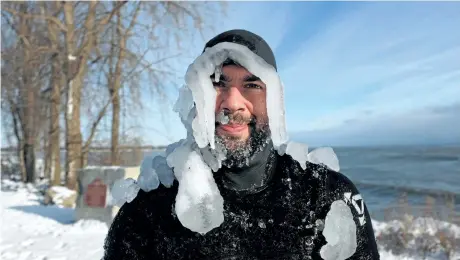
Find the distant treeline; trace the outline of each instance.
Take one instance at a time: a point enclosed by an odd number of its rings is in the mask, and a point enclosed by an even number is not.
[[[145,150],[154,151],[165,150],[167,146],[160,146],[146,145],[144,146],[121,146],[120,145],[119,150]],[[94,147],[90,147],[89,150],[92,151],[110,151],[112,147],[96,146]],[[17,151],[17,147],[2,147],[0,152],[13,152]],[[66,151],[65,147],[61,147],[60,150],[62,151]]]

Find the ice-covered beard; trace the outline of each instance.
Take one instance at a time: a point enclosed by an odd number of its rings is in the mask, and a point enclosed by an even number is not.
[[[255,117],[246,118],[240,114],[236,114],[232,115],[228,115],[228,122],[239,124],[248,124],[249,128],[249,137],[243,141],[239,137],[227,136],[223,136],[216,133],[215,139],[217,144],[225,150],[226,159],[222,161],[222,165],[228,168],[241,168],[248,165],[251,157],[256,153],[262,150],[267,143],[270,137],[270,133],[268,124],[257,124],[257,121]],[[221,123],[216,123],[216,128],[219,124]]]

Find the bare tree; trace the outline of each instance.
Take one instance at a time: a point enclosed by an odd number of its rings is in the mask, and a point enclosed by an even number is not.
[[[67,186],[71,189],[76,189],[77,175],[80,168],[85,165],[87,151],[93,135],[91,133],[85,145],[85,149],[83,149],[81,126],[80,109],[82,91],[84,86],[84,82],[92,53],[95,49],[96,35],[102,31],[103,27],[109,22],[116,11],[123,6],[126,2],[118,2],[112,10],[107,14],[96,20],[96,16],[97,6],[99,2],[95,1],[85,2],[87,6],[86,16],[82,28],[77,29],[75,25],[77,20],[75,15],[76,9],[73,2],[64,2],[64,13],[66,30],[65,35],[66,57],[67,81],[66,119],[66,144],[67,158],[66,162],[67,170]],[[93,134],[96,130],[97,125],[105,112],[98,117],[92,129]],[[76,34],[80,31],[80,35]]]
[[[147,93],[160,102],[167,102],[167,89],[176,85],[174,81],[178,74],[171,65],[170,61],[174,61],[183,56],[185,50],[181,45],[185,43],[189,44],[195,33],[200,33],[202,37],[205,32],[212,29],[211,22],[206,20],[221,13],[221,4],[212,5],[202,2],[173,2],[169,1],[161,2],[140,2],[125,6],[116,12],[109,35],[108,62],[106,75],[109,94],[112,102],[111,139],[111,159],[112,165],[120,165],[119,151],[121,111],[122,104],[131,114],[135,115],[143,108],[141,94]],[[146,79],[150,84],[145,84]]]
[[[2,22],[8,25],[9,31],[14,37],[6,38],[2,27],[2,115],[7,113],[11,132],[17,138],[18,153],[23,163],[23,173],[31,175],[27,178],[33,180],[34,153],[40,140],[44,139],[46,154],[46,170],[55,185],[61,184],[60,143],[65,143],[66,157],[65,164],[67,187],[75,189],[79,169],[85,166],[91,145],[101,128],[101,123],[108,122],[111,148],[111,164],[120,164],[119,151],[121,125],[133,124],[126,119],[143,108],[143,96],[147,93],[161,102],[166,101],[168,87],[174,86],[177,73],[170,64],[184,54],[184,43],[189,45],[191,37],[197,32],[201,34],[208,28],[206,20],[215,17],[214,11],[220,4],[189,2],[137,2],[119,1],[113,2],[93,1],[89,2],[81,1],[37,2],[2,2]],[[88,123],[88,127],[82,127],[82,122]]]
[[[45,171],[48,172],[52,180],[52,185],[61,185],[61,179],[60,134],[61,129],[59,119],[60,119],[61,105],[61,93],[65,80],[61,66],[62,62],[62,51],[57,51],[51,55],[51,64],[50,87],[49,85],[50,95],[49,124],[48,143],[46,155],[46,160],[49,165]],[[54,23],[48,20],[48,34],[50,43],[53,49],[57,50],[61,49],[59,38],[61,31],[59,27]],[[62,7],[59,2],[48,2],[50,3],[43,2],[45,9],[50,11],[49,15],[56,16],[62,12]]]
[[[13,39],[4,37],[3,30],[2,31],[2,95],[7,98],[2,98],[2,109],[9,106],[10,114],[12,118],[14,131],[17,141],[18,149],[18,155],[24,182],[35,182],[35,150],[39,141],[37,137],[42,129],[42,124],[44,113],[42,103],[41,89],[43,81],[43,76],[46,72],[46,66],[42,66],[44,59],[43,54],[50,50],[41,46],[45,37],[43,31],[44,28],[42,23],[34,23],[28,18],[28,14],[32,12],[36,9],[36,5],[25,2],[14,3],[13,1],[8,3],[2,3],[2,24],[6,26],[11,36],[15,36]],[[4,101],[9,105],[3,105]]]

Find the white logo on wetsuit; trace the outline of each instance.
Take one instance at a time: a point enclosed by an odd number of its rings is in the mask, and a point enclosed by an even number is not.
[[[362,227],[366,222],[364,214],[364,201],[361,195],[359,194],[358,194],[351,196],[352,193],[350,192],[345,192],[344,195],[344,201],[348,204],[346,205],[350,204],[354,206],[352,207],[357,211],[358,215],[359,222]]]

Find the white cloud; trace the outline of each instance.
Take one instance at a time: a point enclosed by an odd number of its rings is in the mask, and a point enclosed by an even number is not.
[[[456,15],[460,6],[450,3],[443,4],[431,3],[368,3],[362,8],[351,11],[333,19],[325,29],[312,37],[283,64],[291,65],[281,70],[281,74],[286,87],[288,124],[293,131],[333,128],[348,120],[362,117],[365,111],[372,110],[375,114],[400,115],[408,111],[460,101],[460,35],[455,25],[460,23],[460,16]]]
[[[460,112],[460,103],[455,104],[408,111],[402,114],[396,115],[386,115],[376,116],[372,114],[358,118],[344,121],[341,125],[325,130],[297,132],[290,135],[293,139],[303,141],[313,146],[325,146],[330,145],[334,146],[365,145],[392,145],[431,144],[460,144],[460,120],[457,119]]]

